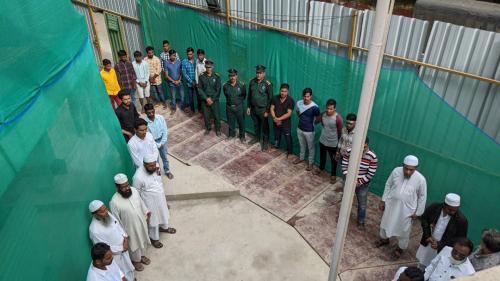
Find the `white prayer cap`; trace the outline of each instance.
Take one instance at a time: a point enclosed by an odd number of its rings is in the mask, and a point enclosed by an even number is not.
[[[96,212],[99,208],[100,208],[105,204],[102,201],[98,200],[92,200],[94,201],[90,202],[89,207],[89,211],[92,213]]]
[[[129,181],[128,180],[128,179],[126,175],[122,173],[118,173],[120,174],[115,175],[114,180],[116,184],[123,184]]]
[[[143,162],[146,163],[152,163],[157,161],[157,157],[153,154],[146,154],[143,159]]]
[[[455,207],[459,207],[460,205],[460,196],[454,193],[450,193],[446,195],[445,199],[445,203],[450,206]]]
[[[419,162],[418,158],[416,156],[412,155],[409,155],[404,158],[404,164],[410,166],[418,166]]]

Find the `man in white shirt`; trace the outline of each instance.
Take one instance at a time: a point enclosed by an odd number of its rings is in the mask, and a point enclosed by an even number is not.
[[[128,249],[129,247],[128,236],[122,227],[120,222],[111,214],[110,214],[102,201],[94,200],[89,205],[89,210],[93,216],[92,221],[89,227],[89,235],[94,245],[101,242],[110,246],[114,260],[124,274],[128,281],[134,281],[134,268],[130,259]]]
[[[136,169],[142,166],[144,156],[147,154],[154,154],[158,157],[159,152],[155,141],[152,135],[148,130],[148,123],[144,119],[140,118],[135,122],[135,133],[133,137],[129,141],[127,144],[128,149],[133,162]]]
[[[118,266],[114,261],[110,246],[104,243],[97,243],[92,247],[91,252],[92,262],[89,268],[86,281],[127,281],[124,275]]]
[[[380,238],[374,246],[379,247],[389,244],[389,237],[397,237],[398,241],[398,247],[393,251],[393,259],[399,259],[403,252],[408,247],[412,221],[422,214],[425,209],[427,191],[427,187],[425,177],[416,170],[419,164],[418,158],[412,155],[408,155],[404,159],[402,167],[395,168],[390,175],[386,183],[379,209],[384,212],[380,227]]]
[[[136,76],[137,92],[141,106],[141,110],[143,108],[144,104],[149,103],[150,91],[150,81],[149,83],[150,74],[148,62],[142,60],[142,53],[139,51],[135,51],[134,56],[135,60],[132,63]]]
[[[157,164],[157,155],[149,154],[144,157],[143,166],[137,169],[133,178],[133,184],[138,191],[146,206],[151,213],[151,218],[148,224],[148,230],[152,245],[156,248],[160,248],[164,246],[159,240],[159,233],[164,232],[172,234],[176,232],[175,228],[169,227],[169,220],[170,216],[164,191],[163,182]]]
[[[472,252],[473,246],[472,242],[466,238],[458,238],[453,248],[446,246],[441,251],[431,262],[429,266],[425,270],[425,280],[430,281],[447,281],[465,276],[472,275],[475,271],[468,258],[469,254]]]

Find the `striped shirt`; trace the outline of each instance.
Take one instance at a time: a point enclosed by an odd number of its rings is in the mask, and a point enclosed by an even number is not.
[[[161,78],[162,67],[161,64],[162,64],[160,59],[156,56],[153,56],[150,60],[150,58],[146,56],[144,59],[144,61],[148,63],[149,67],[150,78],[151,77],[155,75],[158,75],[151,84],[154,85],[160,85],[162,81]]]
[[[378,162],[377,157],[373,151],[369,150],[363,154],[360,165],[359,172],[357,180],[357,185],[365,185],[369,183],[375,174],[378,166]],[[343,175],[346,175],[348,170],[349,160],[351,149],[349,148],[346,152],[342,159],[342,171]]]

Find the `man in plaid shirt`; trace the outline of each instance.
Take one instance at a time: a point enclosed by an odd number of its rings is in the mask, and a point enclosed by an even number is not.
[[[188,56],[182,62],[182,72],[186,85],[188,88],[189,108],[190,106],[191,113],[194,113],[195,111],[194,101],[196,84],[195,75],[196,63],[194,57],[194,49],[190,47],[186,51]],[[187,111],[187,106],[186,109]]]
[[[115,66],[115,70],[121,90],[129,90],[132,100],[135,105],[136,98],[135,94],[136,90],[136,80],[137,78],[132,63],[129,63],[127,53],[123,50],[119,50],[118,53],[119,58],[119,62]]]

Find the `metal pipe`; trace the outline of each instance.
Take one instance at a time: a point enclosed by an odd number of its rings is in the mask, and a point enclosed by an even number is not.
[[[108,13],[118,16],[137,23],[140,23],[140,19],[123,14],[104,8],[99,7],[92,4],[88,1],[87,2],[89,3],[85,3],[81,1],[77,0],[70,0],[75,4],[87,7],[90,7],[97,10],[101,10]]]
[[[496,85],[500,85],[500,80],[498,80],[462,71],[426,63],[398,56],[385,53],[384,56],[390,58],[398,60],[415,65],[426,67],[463,76],[469,78],[489,83]],[[267,25],[261,23],[246,19],[232,16],[231,18],[235,20],[253,24],[257,26],[301,37],[301,38],[318,40],[318,41],[332,44],[343,47],[349,47],[349,44],[314,36],[288,30]],[[163,0],[169,3],[180,6],[191,8],[198,11],[214,15],[214,14],[222,17],[226,17],[224,13],[215,13],[208,10],[195,5],[185,3],[177,2],[173,0]],[[369,50],[366,48],[354,46],[353,45],[352,49],[366,52]]]
[[[226,21],[228,26],[231,26],[231,9],[230,0],[226,0]]]
[[[335,241],[332,247],[332,259],[330,264],[329,281],[335,281],[337,278],[338,271],[341,260],[348,227],[353,198],[355,191],[359,168],[363,152],[364,144],[368,129],[379,76],[382,63],[393,6],[395,0],[377,0],[373,33],[368,54],[367,62],[359,105],[356,125],[349,162],[342,200],[337,224]]]
[[[351,21],[352,30],[351,31],[351,35],[348,52],[348,59],[351,60],[352,60],[353,56],[353,48],[355,44],[355,40],[357,32],[357,10],[353,10]]]
[[[95,23],[93,12],[91,7],[90,0],[86,0],[86,5],[88,9],[90,18],[91,24],[93,30],[94,36],[93,44],[95,45],[97,50],[98,60],[100,63],[102,60],[102,51],[101,51],[99,38],[97,30]]]

